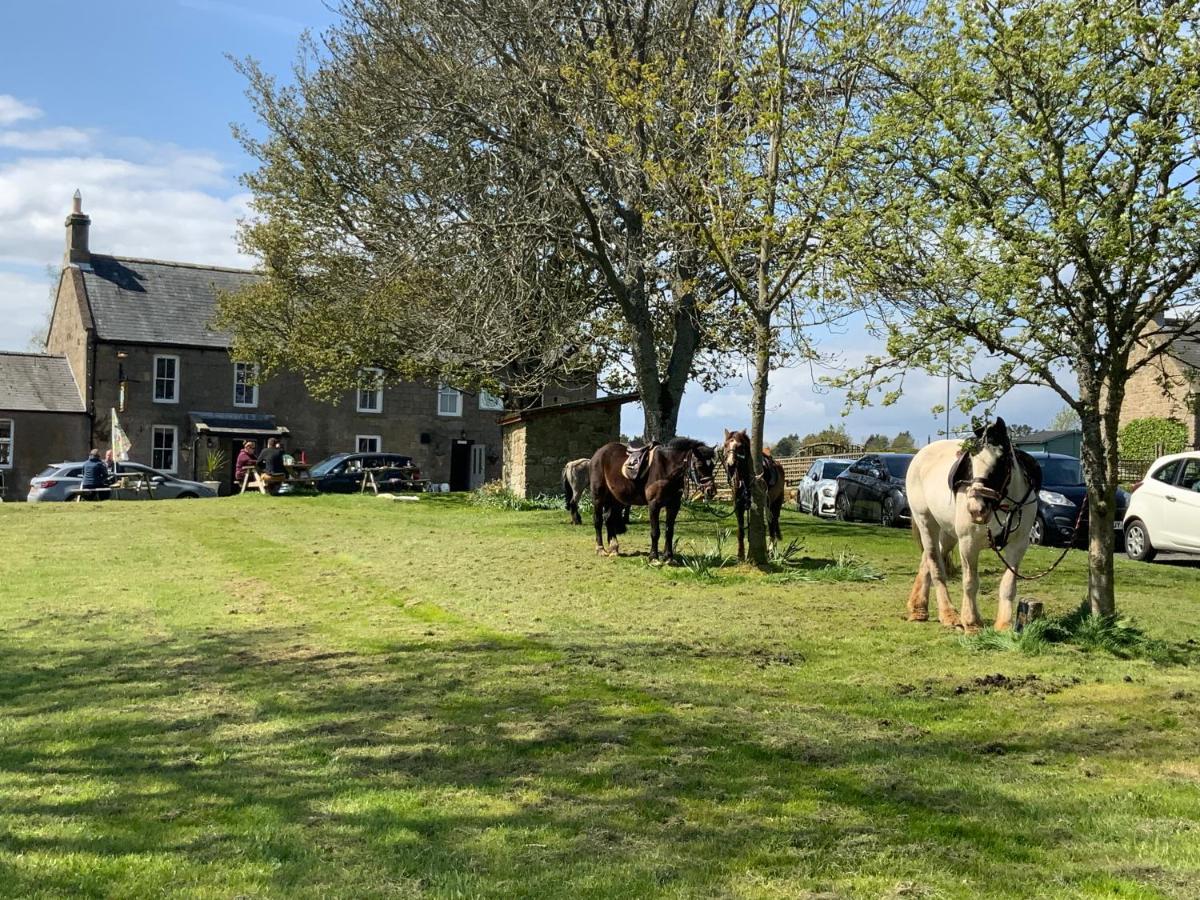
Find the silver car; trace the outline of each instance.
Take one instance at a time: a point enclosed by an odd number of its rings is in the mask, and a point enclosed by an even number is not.
[[[835,504],[837,492],[836,477],[851,464],[852,460],[825,458],[817,458],[802,479],[796,491],[796,502],[798,510],[820,516],[833,516],[835,512]]]
[[[50,465],[31,480],[27,501],[33,503],[71,500],[82,483],[83,462],[65,462]],[[153,499],[176,499],[209,498],[218,496],[213,489],[199,482],[182,479],[137,463],[127,462],[118,462],[115,469],[118,475],[126,474],[141,475],[141,484],[150,483],[153,487]],[[150,499],[149,492],[143,491],[122,490],[113,492],[112,499]]]

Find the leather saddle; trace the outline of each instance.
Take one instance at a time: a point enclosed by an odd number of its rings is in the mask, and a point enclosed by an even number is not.
[[[775,462],[770,453],[764,451],[763,456],[763,482],[768,491],[772,489],[782,476],[782,468],[779,464]]]
[[[642,475],[651,458],[653,449],[657,446],[657,443],[646,444],[638,443],[627,446],[627,458],[622,465],[622,474],[631,481],[637,481]]]

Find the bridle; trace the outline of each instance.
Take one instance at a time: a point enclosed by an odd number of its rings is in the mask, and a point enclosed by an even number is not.
[[[711,474],[703,478],[700,476],[698,464],[698,456],[695,448],[689,452],[687,475],[690,482],[705,496],[710,496],[715,490],[715,475]]]
[[[735,495],[735,502],[747,507],[751,504],[752,496],[751,482],[752,478],[752,473],[743,474],[743,469],[748,468],[749,458],[749,448],[740,441],[735,441],[734,462],[731,466],[727,461],[728,453],[723,453],[723,462],[728,482]],[[728,449],[728,440],[723,446],[723,451]],[[734,478],[735,474],[737,478],[736,484]]]

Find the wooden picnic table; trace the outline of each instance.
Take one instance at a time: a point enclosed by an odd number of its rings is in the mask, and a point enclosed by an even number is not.
[[[239,493],[244,493],[249,489],[255,489],[264,494],[270,494],[268,488],[272,485],[280,486],[289,485],[302,488],[315,489],[315,479],[305,474],[311,467],[306,463],[292,463],[285,464],[286,476],[269,476],[265,478],[256,468],[247,469],[243,476]]]
[[[108,486],[100,488],[78,488],[71,492],[69,499],[80,503],[90,496],[104,495],[109,499],[119,500],[124,499],[155,499],[155,484],[147,472],[132,471],[118,474]],[[131,493],[136,496],[127,496]]]
[[[369,486],[375,496],[379,494],[381,489],[391,489],[395,487],[400,489],[421,492],[426,490],[429,483],[428,479],[399,477],[389,478],[383,478],[384,473],[400,471],[414,473],[419,470],[414,466],[405,467],[388,466],[380,467],[364,468],[362,480],[360,484],[360,493],[365,493]]]

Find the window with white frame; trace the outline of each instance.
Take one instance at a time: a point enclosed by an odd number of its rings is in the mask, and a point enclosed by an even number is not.
[[[234,366],[234,405],[240,407],[258,407],[257,365],[253,363],[236,362]]]
[[[366,368],[360,372],[364,384],[357,390],[357,411],[365,413],[381,413],[383,400],[382,395],[382,370],[377,368]]]
[[[438,415],[443,416],[461,417],[462,413],[462,396],[461,392],[444,384],[439,384],[438,395]]]
[[[161,471],[173,473],[177,471],[177,430],[176,426],[154,425],[152,431],[152,456],[151,467]]]
[[[381,436],[377,435],[356,435],[356,452],[361,453],[377,453],[381,451]]]
[[[7,469],[12,467],[13,463],[13,447],[14,423],[12,419],[0,419],[0,469]]]
[[[480,391],[478,398],[479,409],[484,410],[503,411],[504,407],[502,398],[493,395],[486,391]]]
[[[160,403],[179,403],[179,356],[156,355],[153,359],[154,370],[153,391],[153,401]]]

